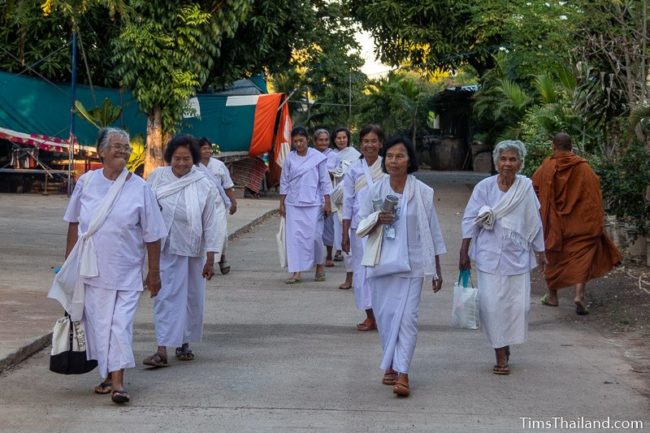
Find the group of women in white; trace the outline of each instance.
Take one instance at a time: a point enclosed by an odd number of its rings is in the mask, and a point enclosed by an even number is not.
[[[430,284],[434,293],[443,287],[439,256],[447,252],[436,210],[433,190],[411,174],[419,169],[414,148],[408,138],[398,137],[386,140],[379,125],[366,125],[359,132],[361,156],[349,158],[350,134],[342,127],[332,134],[337,147],[326,151],[326,131],[320,129],[314,136],[315,149],[309,148],[307,131],[300,126],[291,131],[294,149],[288,156],[283,169],[280,193],[280,212],[284,219],[287,264],[291,277],[285,282],[292,284],[301,282],[301,274],[316,265],[316,280],[320,280],[326,263],[323,238],[329,239],[323,225],[334,208],[339,213],[341,228],[341,249],[346,255],[346,280],[339,288],[354,288],[356,307],[366,313],[366,319],[356,326],[359,331],[378,330],[383,353],[380,367],[384,370],[381,382],[392,387],[393,394],[405,397],[410,395],[408,372],[416,345],[418,311],[423,284]],[[497,173],[481,182],[475,187],[463,217],[459,270],[469,269],[471,260],[475,261],[478,279],[480,317],[483,331],[495,351],[496,363],[492,370],[494,374],[509,375],[510,345],[526,342],[530,293],[530,270],[545,263],[543,236],[538,202],[529,179],[518,174],[523,166],[526,150],[521,141],[503,141],[494,148],[493,158]]]
[[[173,137],[163,153],[167,165],[152,172],[146,182],[126,169],[131,149],[127,132],[114,128],[101,129],[96,147],[104,168],[81,175],[63,218],[69,223],[65,262],[79,271],[65,284],[54,283],[48,296],[59,300],[74,321],[81,321],[85,327],[88,359],[97,360],[102,381],[94,392],[109,395],[115,403],[126,403],[131,397],[124,387],[124,371],[135,366],[132,348],[133,321],[144,281],[154,300],[153,313],[157,350],[142,362],[153,368],[169,366],[167,347],[174,347],[177,360],[192,361],[195,355],[188,345],[202,339],[205,282],[214,276],[214,263],[225,250],[227,212],[237,209],[230,179],[222,180],[223,170],[211,157],[210,141],[186,136]],[[447,252],[436,210],[433,190],[412,175],[418,168],[414,147],[406,137],[386,139],[380,127],[370,124],[360,130],[360,154],[351,146],[350,131],[338,127],[331,136],[336,148],[330,150],[328,131],[316,131],[316,149],[310,147],[307,129],[298,126],[291,131],[293,148],[284,161],[280,184],[280,213],[285,220],[285,246],[290,285],[301,282],[303,273],[315,267],[315,281],[324,281],[328,255],[323,241],[326,224],[333,225],[325,237],[336,253],[338,237],[346,266],[346,280],[339,288],[354,288],[356,307],[367,315],[357,326],[358,331],[378,330],[383,353],[380,366],[384,371],[381,381],[400,397],[410,395],[408,374],[417,339],[417,319],[422,288],[425,283],[436,293],[443,287],[439,256]],[[510,346],[526,341],[530,292],[530,270],[545,263],[543,235],[537,200],[529,179],[519,174],[527,151],[520,141],[504,141],[497,145],[492,156],[498,173],[476,185],[463,216],[459,269],[468,269],[473,259],[477,270],[482,328],[496,355],[495,374],[509,374]]]
[[[54,284],[48,296],[59,300],[74,321],[81,321],[85,328],[88,359],[97,360],[102,382],[93,389],[100,394],[110,394],[114,403],[127,403],[131,398],[124,386],[124,370],[136,366],[131,344],[133,323],[140,294],[143,290],[143,271],[146,261],[147,271],[145,284],[154,299],[153,314],[158,351],[144,359],[143,364],[154,368],[168,366],[167,347],[175,348],[176,359],[189,362],[195,358],[189,344],[202,339],[205,282],[214,276],[214,264],[224,250],[227,231],[226,214],[236,210],[236,202],[232,196],[232,182],[228,176],[225,182],[221,181],[222,169],[210,159],[211,145],[187,135],[174,137],[167,145],[163,156],[167,165],[152,172],[146,182],[126,169],[131,150],[128,133],[116,128],[104,128],[100,132],[96,147],[104,168],[88,172],[80,177],[68,205],[64,219],[69,223],[65,261],[76,260],[79,271],[70,285]],[[221,260],[222,273],[227,273],[227,263]],[[210,146],[210,153],[200,151],[205,146]]]

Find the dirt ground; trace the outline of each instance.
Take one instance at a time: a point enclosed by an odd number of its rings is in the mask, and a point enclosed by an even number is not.
[[[575,314],[567,314],[564,320],[577,322],[592,327],[606,337],[616,341],[630,363],[632,371],[644,376],[650,390],[650,268],[628,260],[604,277],[590,281],[587,285],[587,296],[589,315],[580,317]],[[543,279],[537,272],[532,279],[532,294],[538,298],[545,293],[545,285]],[[566,288],[559,291],[560,305],[573,305],[574,288]]]

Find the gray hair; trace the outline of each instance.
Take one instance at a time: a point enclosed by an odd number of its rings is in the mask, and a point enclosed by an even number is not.
[[[498,143],[495,147],[492,154],[493,158],[494,166],[497,167],[497,163],[501,154],[506,151],[512,151],[516,152],[521,163],[519,170],[519,172],[523,169],[524,165],[525,158],[527,154],[525,146],[523,142],[519,140],[505,140]]]
[[[317,140],[320,135],[325,134],[326,134],[329,140],[330,133],[329,135],[329,133],[326,129],[322,128],[315,130],[313,137],[314,137],[314,140]]]
[[[107,148],[111,137],[117,135],[124,139],[130,143],[130,137],[128,133],[124,130],[119,128],[111,127],[105,127],[100,129],[97,140],[96,147],[98,153],[103,150]]]

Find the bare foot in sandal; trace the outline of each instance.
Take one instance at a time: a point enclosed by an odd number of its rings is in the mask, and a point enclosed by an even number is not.
[[[167,367],[169,364],[166,356],[160,352],[156,352],[156,353],[144,359],[143,362],[144,365],[156,368]]]
[[[94,387],[94,392],[97,394],[108,394],[112,392],[112,383],[109,378],[108,378],[98,385]]]

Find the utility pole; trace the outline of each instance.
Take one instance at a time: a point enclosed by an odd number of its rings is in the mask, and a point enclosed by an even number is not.
[[[69,164],[68,171],[67,194],[69,197],[72,193],[72,172],[74,165],[74,148],[76,139],[75,136],[75,111],[76,89],[77,50],[77,35],[76,31],[73,31],[72,36],[71,59],[72,57],[71,68],[71,94],[70,117],[69,151]]]
[[[351,75],[352,71],[350,69],[349,76],[349,113],[348,128],[349,128],[352,122],[352,79]]]

